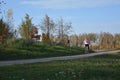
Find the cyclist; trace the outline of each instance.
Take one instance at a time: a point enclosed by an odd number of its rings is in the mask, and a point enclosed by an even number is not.
[[[89,50],[89,41],[86,37],[84,41],[85,49],[87,46],[88,52]]]

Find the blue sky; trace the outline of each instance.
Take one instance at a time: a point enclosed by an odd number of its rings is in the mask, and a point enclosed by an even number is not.
[[[7,9],[12,9],[13,13],[14,23],[15,27],[17,28],[20,24],[26,13],[29,14],[32,19],[33,23],[36,25],[40,24],[40,23],[46,14],[55,21],[56,21],[62,17],[65,23],[66,22],[71,22],[72,24],[73,30],[73,34],[86,33],[92,33],[90,32],[96,33],[105,32],[116,33],[120,33],[120,0],[4,0],[7,4],[3,6],[3,10],[4,8],[7,12]]]

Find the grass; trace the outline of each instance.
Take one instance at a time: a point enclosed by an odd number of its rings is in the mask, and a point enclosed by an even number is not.
[[[10,47],[12,46],[8,47],[0,48],[0,60],[10,60],[23,59],[38,58],[51,57],[64,56],[73,55],[84,54],[84,50],[83,48],[75,47],[62,46],[56,45],[51,46],[51,45],[40,43],[36,43],[38,44],[27,45],[29,46],[24,45],[20,45],[16,47],[17,46]]]
[[[97,56],[77,60],[61,61],[56,61],[41,63],[28,64],[22,65],[16,65],[10,66],[0,67],[0,80],[120,80],[120,53],[116,53],[114,54],[109,54]]]

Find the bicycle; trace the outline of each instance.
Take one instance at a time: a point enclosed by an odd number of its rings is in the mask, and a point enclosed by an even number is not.
[[[88,47],[85,47],[85,53],[88,54],[89,52],[89,51]]]

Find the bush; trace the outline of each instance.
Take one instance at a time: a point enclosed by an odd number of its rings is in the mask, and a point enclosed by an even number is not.
[[[5,47],[13,47],[18,48],[27,47],[33,45],[34,41],[33,43],[33,40],[20,39],[10,39],[8,40],[4,43]]]

